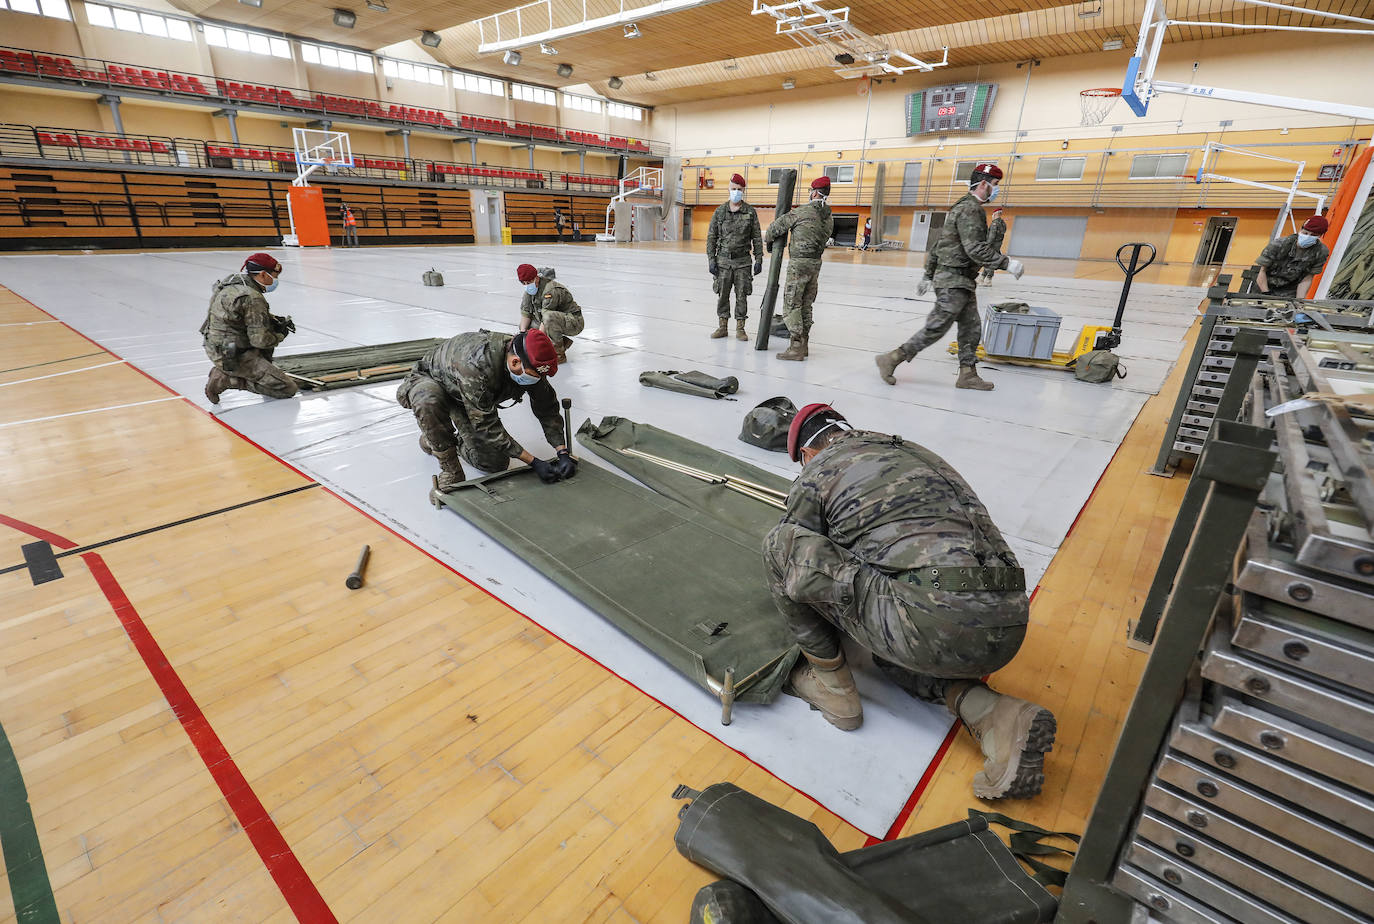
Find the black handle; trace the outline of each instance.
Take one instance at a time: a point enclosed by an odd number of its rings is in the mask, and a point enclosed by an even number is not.
[[[564,397],[561,401],[562,411],[563,409],[565,446],[571,454],[572,444],[572,430],[570,410],[572,405],[572,399]]]
[[[1157,252],[1155,246],[1147,242],[1131,242],[1123,244],[1117,251],[1115,259],[1118,265],[1127,275],[1128,279],[1133,277],[1154,262]],[[1131,255],[1129,267],[1122,261],[1121,253],[1128,248],[1133,248]],[[1139,254],[1143,248],[1149,248],[1149,256],[1144,263],[1138,263]]]

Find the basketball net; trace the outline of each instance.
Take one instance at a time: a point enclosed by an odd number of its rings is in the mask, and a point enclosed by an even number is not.
[[[1101,124],[1121,94],[1121,88],[1095,88],[1080,91],[1081,126],[1093,126]]]

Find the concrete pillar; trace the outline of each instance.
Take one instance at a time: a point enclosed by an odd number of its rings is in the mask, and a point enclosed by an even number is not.
[[[228,121],[232,142],[236,146],[240,145],[240,141],[237,129],[237,111],[232,109],[221,109],[213,112],[212,115],[216,117],[225,117]]]
[[[407,162],[411,160],[411,155],[409,142],[409,138],[411,133],[411,129],[400,129],[385,133],[389,136],[395,136],[399,135],[402,139],[403,145],[404,157]]]
[[[113,123],[117,134],[121,137],[126,136],[119,107],[120,97],[113,95],[103,95],[99,97],[99,102],[109,106]],[[128,163],[132,163],[134,158],[126,151],[122,158]]]

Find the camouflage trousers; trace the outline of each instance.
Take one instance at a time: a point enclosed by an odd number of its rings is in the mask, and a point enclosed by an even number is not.
[[[271,362],[269,356],[256,349],[249,349],[237,355],[233,372],[225,370],[221,362],[214,362],[215,369],[223,379],[223,390],[244,390],[272,398],[290,398],[298,394],[299,388],[293,380]]]
[[[925,328],[897,348],[908,361],[914,358],[920,351],[942,339],[952,325],[957,324],[958,359],[960,366],[973,366],[977,364],[977,349],[980,342],[982,328],[974,290],[962,288],[937,289],[936,302],[928,317]]]
[[[456,448],[463,461],[475,468],[487,473],[502,472],[509,467],[510,459],[503,451],[484,446],[476,439],[464,406],[449,395],[439,382],[413,370],[397,389],[397,403],[412,411],[424,439],[435,453]]]
[[[782,523],[765,537],[763,549],[766,574],[774,602],[805,652],[825,659],[839,654],[841,637],[846,635],[872,653],[879,666],[909,692],[922,699],[940,703],[949,681],[980,678],[1007,665],[1019,650],[1026,633],[1028,602],[1024,592],[957,592],[937,590],[877,570],[828,538],[792,523]]]
[[[730,295],[734,292],[734,319],[742,321],[748,318],[747,298],[752,292],[752,277],[751,268],[748,264],[740,266],[721,265],[717,274],[714,288],[718,295],[717,306],[717,316],[723,319],[730,317]]]
[[[789,258],[783,296],[783,319],[792,336],[805,336],[811,328],[813,321],[813,305],[818,292],[818,278],[822,261],[818,259],[807,259]]]
[[[563,339],[579,335],[585,328],[584,316],[580,313],[553,311],[546,311],[541,313],[538,323],[534,325],[544,332],[561,352],[563,348]]]

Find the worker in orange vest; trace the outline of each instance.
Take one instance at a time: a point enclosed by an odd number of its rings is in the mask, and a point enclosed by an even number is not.
[[[344,235],[343,246],[359,246],[356,218],[351,210],[347,205],[342,205],[343,213]]]

